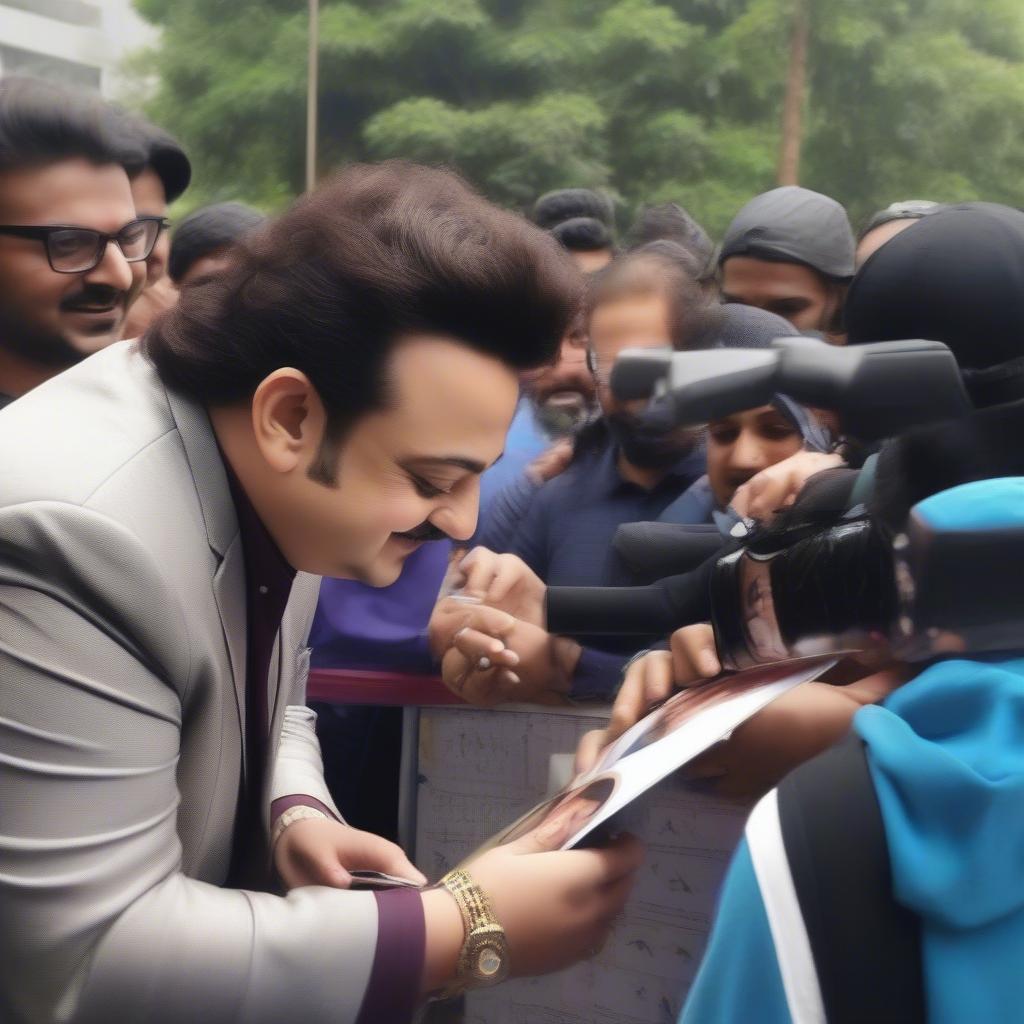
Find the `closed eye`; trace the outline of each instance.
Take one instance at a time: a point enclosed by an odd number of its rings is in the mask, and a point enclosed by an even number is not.
[[[409,478],[417,492],[422,498],[435,498],[444,495],[449,494],[450,490],[437,487],[426,480],[413,474],[409,474]]]

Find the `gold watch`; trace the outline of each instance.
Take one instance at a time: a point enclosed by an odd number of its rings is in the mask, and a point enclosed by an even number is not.
[[[466,930],[464,942],[458,958],[456,981],[445,990],[444,997],[456,995],[468,988],[497,984],[509,975],[508,945],[504,929],[495,919],[488,897],[465,870],[457,869],[448,873],[440,883],[453,897],[460,910]]]
[[[277,820],[271,835],[270,848],[273,850],[284,831],[291,825],[299,820],[314,819],[332,820],[329,816],[319,809],[304,805],[296,805],[285,810]]]

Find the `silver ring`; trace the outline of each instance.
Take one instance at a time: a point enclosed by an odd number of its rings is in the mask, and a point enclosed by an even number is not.
[[[490,658],[486,656],[479,657],[477,664],[477,671],[486,671],[492,667],[492,663]]]

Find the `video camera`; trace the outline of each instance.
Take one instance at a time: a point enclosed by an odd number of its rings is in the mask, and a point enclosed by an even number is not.
[[[773,550],[765,550],[757,541],[718,560],[711,578],[712,621],[722,665],[729,670],[796,657],[886,645],[902,660],[917,661],[944,654],[1015,650],[1024,646],[1024,590],[1019,583],[1024,557],[1024,477],[968,483],[925,499],[912,509],[904,530],[890,539],[865,516],[853,517],[816,534],[796,538],[774,537]]]
[[[829,523],[803,524],[792,531],[756,533],[738,549],[714,559],[720,541],[710,533],[662,524],[634,524],[650,536],[649,564],[671,564],[681,544],[708,561],[694,582],[706,609],[710,590],[710,611],[723,664],[732,669],[820,651],[857,649],[884,639],[904,658],[925,657],[946,649],[989,650],[1007,646],[1024,621],[1024,592],[1017,582],[1024,557],[1024,529],[951,531],[932,521],[918,507],[903,532],[893,540],[862,511]],[[964,417],[974,411],[953,353],[940,342],[913,340],[841,348],[803,337],[777,339],[770,349],[693,351],[626,350],[616,362],[609,382],[619,400],[650,399],[645,415],[689,427],[769,402],[781,392],[804,404],[837,412],[845,433],[866,441],[890,438],[918,426]],[[708,615],[683,620],[657,587],[550,588],[548,598],[548,626],[552,631],[584,636],[662,634]],[[967,599],[961,580],[966,565],[977,580],[980,566],[993,578],[980,609],[976,590]]]
[[[645,417],[670,420],[677,426],[693,426],[769,403],[776,393],[783,393],[802,404],[837,412],[844,432],[866,442],[891,437],[915,426],[966,416],[973,408],[954,355],[942,342],[911,340],[841,347],[802,336],[777,338],[769,349],[714,349],[680,352],[661,349],[626,349],[617,358],[610,376],[611,391],[620,401],[651,400]]]

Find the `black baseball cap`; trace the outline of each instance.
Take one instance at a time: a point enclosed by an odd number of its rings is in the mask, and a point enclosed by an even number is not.
[[[725,233],[718,261],[720,266],[731,257],[741,255],[778,262],[791,262],[805,265],[828,277],[839,280],[850,280],[855,272],[855,239],[846,211],[835,199],[799,186],[783,186],[761,194],[746,204],[735,217]]]

